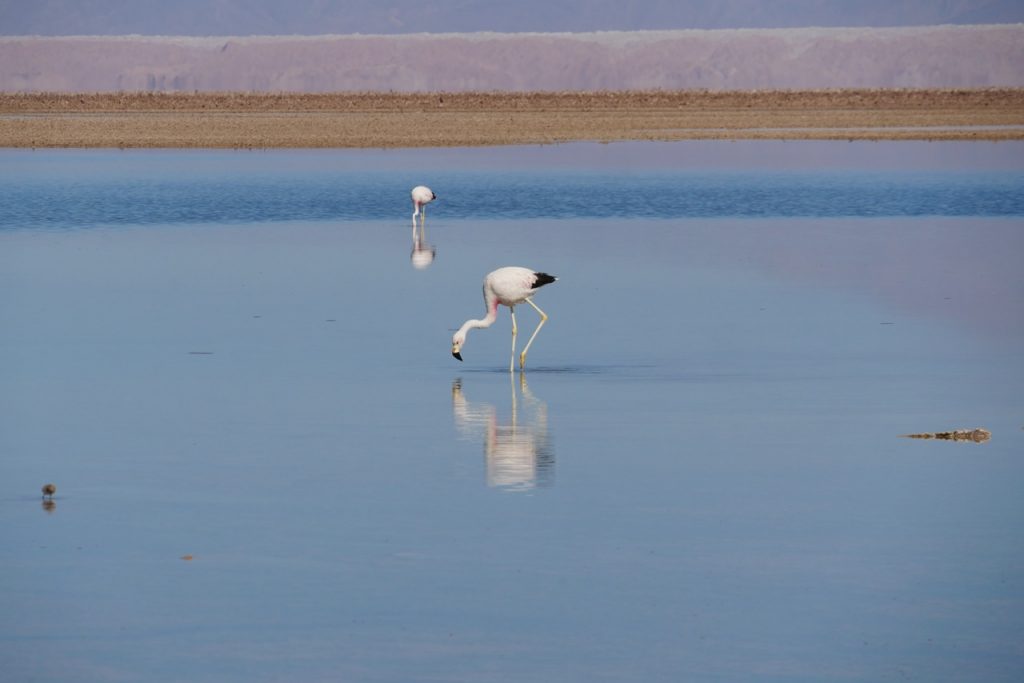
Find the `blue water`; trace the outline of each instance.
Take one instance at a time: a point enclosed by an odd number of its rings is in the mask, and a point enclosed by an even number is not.
[[[720,142],[443,150],[228,152],[176,151],[0,151],[0,602],[0,679],[48,681],[1018,681],[1024,666],[1024,220],[1021,211],[1021,145]],[[531,348],[525,374],[509,374],[510,318],[504,309],[492,328],[471,332],[460,363],[450,356],[451,335],[465,319],[483,315],[480,281],[492,267],[526,265],[560,277],[535,297],[550,317]],[[409,188],[424,181],[436,190],[423,235],[411,235]],[[913,440],[903,434],[978,427],[992,431],[987,444]],[[524,305],[516,308],[521,345],[539,318]],[[38,492],[50,480],[59,488],[51,505]]]
[[[116,163],[90,163],[96,153],[41,151],[0,154],[0,229],[27,228],[75,229],[100,225],[134,225],[184,223],[245,223],[275,221],[390,220],[408,200],[407,190],[428,174],[431,186],[442,199],[444,216],[449,219],[620,218],[980,216],[1024,216],[1024,172],[1020,168],[978,169],[947,163],[945,168],[820,168],[809,162],[801,167],[751,170],[740,162],[712,169],[681,156],[674,168],[605,168],[594,162],[551,168],[503,168],[499,158],[487,170],[450,168],[410,171],[399,162],[366,168],[357,154],[332,162],[316,152],[303,161],[285,152],[252,153],[132,152],[116,153]]]

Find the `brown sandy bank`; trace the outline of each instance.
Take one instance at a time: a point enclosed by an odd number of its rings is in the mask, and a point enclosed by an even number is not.
[[[0,147],[167,147],[264,148],[473,146],[593,141],[710,139],[1024,140],[1024,88],[1002,89],[761,91],[745,92],[686,91],[523,93],[442,93],[420,94],[378,93],[294,94],[195,93],[0,94]]]

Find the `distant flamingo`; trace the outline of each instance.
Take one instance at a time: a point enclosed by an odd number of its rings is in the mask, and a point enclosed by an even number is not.
[[[425,205],[436,199],[436,195],[428,187],[420,185],[412,188],[411,195],[414,206],[414,212],[412,216],[413,229],[415,230],[417,226],[417,216],[420,216],[420,225],[422,226],[425,221]]]
[[[465,342],[469,328],[488,328],[496,321],[498,304],[510,307],[512,322],[512,356],[510,360],[510,372],[514,370],[517,328],[514,312],[514,306],[525,301],[533,307],[541,316],[540,322],[520,355],[520,367],[524,368],[528,350],[548,317],[530,298],[540,287],[558,280],[554,276],[522,267],[511,266],[497,269],[486,275],[483,285],[483,291],[487,314],[483,320],[468,319],[453,336],[452,345],[452,356],[462,361],[461,348]]]

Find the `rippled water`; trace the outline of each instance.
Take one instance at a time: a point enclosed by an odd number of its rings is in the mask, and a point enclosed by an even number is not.
[[[1024,268],[1024,156],[1019,145],[722,142],[459,150],[296,152],[0,151],[0,658],[12,680],[739,681],[1018,680],[1024,668],[1024,502]],[[449,356],[452,330],[481,313],[480,281],[488,269],[524,264],[560,276],[535,299],[550,316],[522,373],[509,374],[510,316],[470,335],[461,365]],[[411,233],[409,188],[424,181],[437,192],[423,235]],[[977,427],[993,432],[983,444],[912,440],[902,434]],[[520,332],[532,332],[537,315],[519,307]],[[47,480],[59,486],[51,506],[37,492]]]
[[[580,161],[544,167],[544,158],[558,155],[557,148],[535,148],[540,159],[532,168],[502,167],[500,151],[489,165],[485,150],[467,150],[469,165],[485,165],[487,170],[461,168],[456,163],[432,170],[427,153],[408,154],[408,169],[394,153],[352,153],[344,159],[323,154],[159,152],[119,153],[114,162],[106,152],[8,152],[0,160],[6,181],[0,187],[0,228],[16,227],[73,229],[92,226],[179,223],[242,223],[293,220],[392,220],[408,189],[428,174],[431,186],[443,199],[443,214],[447,219],[790,217],[975,216],[1018,216],[1024,213],[1024,172],[1019,168],[970,168],[956,163],[956,144],[949,145],[945,162],[936,163],[924,143],[906,143],[919,164],[899,167],[866,167],[857,155],[846,164],[823,169],[811,160],[788,168],[752,169],[743,159],[723,165],[719,159],[687,160],[681,150],[676,165],[667,160],[655,168],[611,166],[585,146]],[[769,152],[807,156],[822,145],[763,143]]]

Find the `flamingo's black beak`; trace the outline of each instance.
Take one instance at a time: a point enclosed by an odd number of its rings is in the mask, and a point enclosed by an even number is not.
[[[436,200],[437,198],[436,194],[432,192],[432,200]]]
[[[463,359],[460,352],[458,351],[453,351],[452,354],[453,357],[460,361],[463,361]]]

